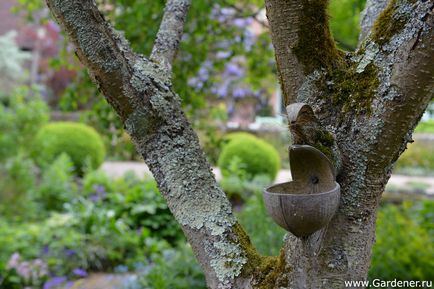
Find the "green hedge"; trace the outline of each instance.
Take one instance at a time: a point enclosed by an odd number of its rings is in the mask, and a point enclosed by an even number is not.
[[[37,164],[44,167],[52,163],[60,154],[65,153],[70,157],[73,163],[75,170],[78,174],[82,174],[84,168],[90,165],[93,168],[99,168],[105,157],[105,148],[100,135],[93,128],[81,123],[67,122],[55,122],[47,125],[40,129],[35,138],[33,153],[32,154]]]
[[[228,144],[224,146],[218,161],[218,165],[224,176],[229,176],[230,172],[230,168],[233,164],[234,160],[238,161],[242,166],[242,168],[248,175],[251,178],[257,175],[266,175],[270,177],[270,179],[274,180],[280,168],[280,161],[279,154],[273,146],[262,140],[251,135],[252,136],[241,134],[232,138]]]

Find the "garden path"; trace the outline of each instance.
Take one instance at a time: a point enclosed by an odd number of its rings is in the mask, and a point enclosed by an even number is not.
[[[413,176],[399,175],[393,174],[390,179],[387,187],[395,191],[410,191],[414,190],[421,191],[433,197],[434,197],[434,176]],[[151,173],[146,165],[142,162],[123,162],[107,161],[102,166],[102,170],[107,173],[110,177],[114,178],[121,177],[129,171],[140,177],[144,177],[146,175],[151,176]],[[291,180],[291,175],[290,170],[281,170],[276,177],[275,183],[285,182]],[[219,181],[222,177],[220,170],[214,167],[213,171]]]

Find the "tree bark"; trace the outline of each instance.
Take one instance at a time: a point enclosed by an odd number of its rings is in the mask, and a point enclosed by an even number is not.
[[[334,61],[323,63],[314,60],[307,64],[294,48],[301,37],[314,38],[315,34],[301,36],[299,32],[310,33],[299,28],[300,23],[292,19],[301,19],[306,6],[317,6],[316,1],[289,1],[267,0],[267,14],[270,21],[278,68],[289,64],[294,71],[294,63],[299,63],[297,73],[289,77],[279,69],[282,88],[291,87],[294,101],[308,103],[313,107],[323,126],[334,134],[342,155],[343,168],[337,179],[341,187],[341,204],[338,212],[327,228],[305,240],[296,238],[288,234],[285,242],[286,262],[294,267],[288,274],[288,288],[345,288],[344,280],[366,280],[370,262],[371,248],[375,240],[375,224],[376,212],[381,195],[389,178],[393,164],[411,139],[411,133],[434,94],[434,55],[433,2],[400,1],[400,7],[393,0],[387,7],[365,10],[366,24],[363,28],[365,41],[355,53],[338,53],[331,51]],[[285,31],[297,31],[299,35],[282,37]],[[286,11],[291,11],[291,17],[280,17]],[[306,5],[296,11],[292,5]],[[311,42],[316,48],[325,46]],[[306,52],[315,48],[304,47]],[[302,65],[314,67],[307,70]],[[317,23],[322,27],[328,23]],[[276,41],[275,34],[281,35]]]
[[[150,60],[131,51],[127,41],[106,22],[92,0],[46,0],[50,9],[76,47],[76,53],[108,101],[119,115],[137,148],[150,168],[171,211],[180,224],[204,271],[209,288],[345,288],[344,280],[366,280],[372,245],[375,239],[375,216],[378,203],[394,162],[411,138],[411,132],[434,93],[434,38],[432,2],[405,0],[398,6],[394,0],[384,9],[356,53],[344,53],[336,48],[328,28],[327,17],[327,1],[296,0],[267,0],[266,4],[279,72],[280,80],[287,104],[296,101],[311,104],[323,127],[334,135],[342,156],[342,169],[337,179],[342,189],[341,203],[338,212],[327,228],[307,238],[299,239],[290,234],[286,235],[285,244],[280,257],[262,257],[255,250],[234,216],[229,201],[218,185],[199,145],[198,139],[181,109],[180,100],[171,87],[171,64],[176,54],[182,34],[182,28],[190,1],[182,0],[169,0]]]

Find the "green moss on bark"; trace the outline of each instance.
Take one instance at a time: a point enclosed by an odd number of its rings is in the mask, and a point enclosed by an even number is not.
[[[254,288],[264,289],[271,288],[286,287],[288,282],[285,272],[289,271],[285,261],[283,249],[279,256],[261,256],[254,247],[251,242],[249,237],[240,224],[236,224],[233,228],[240,245],[243,249],[247,256],[247,262],[243,267],[242,276],[248,277],[253,276],[254,280]]]
[[[335,42],[330,32],[328,22],[329,17],[327,13],[328,0],[303,0],[303,12],[299,22],[298,43],[293,49],[293,51],[299,61],[303,64],[306,75],[321,67],[330,70],[338,64],[342,58],[343,53],[337,49]]]
[[[367,64],[363,71],[359,72],[357,70],[357,63],[350,62],[337,68],[326,74],[325,78],[319,79],[318,87],[323,86],[325,93],[325,97],[330,97],[334,105],[341,106],[343,112],[353,110],[357,113],[365,112],[370,113],[371,111],[371,105],[380,82],[378,78],[378,68],[372,63]]]
[[[392,37],[398,33],[403,29],[409,18],[410,17],[403,12],[399,12],[398,8],[402,5],[415,2],[415,0],[391,0],[387,6],[382,12],[379,16],[374,25],[372,31],[371,37],[373,41],[381,45],[388,43]]]

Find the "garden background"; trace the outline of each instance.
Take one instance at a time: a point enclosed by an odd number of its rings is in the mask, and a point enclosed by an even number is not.
[[[146,167],[141,161],[117,117],[92,83],[42,1],[32,0],[2,0],[0,7],[1,22],[0,27],[0,289],[85,288],[89,289],[206,288],[204,277],[178,225],[173,218]],[[183,100],[184,109],[199,135],[201,143],[222,187],[229,197],[241,223],[260,252],[265,255],[277,255],[285,234],[266,214],[262,198],[262,189],[274,182],[290,179],[287,147],[291,142],[286,123],[276,76],[274,56],[262,1],[198,0],[192,7],[174,69],[174,87]],[[395,165],[394,173],[383,197],[377,223],[377,236],[369,277],[386,280],[434,280],[434,107],[432,103],[413,135],[414,141]],[[162,16],[164,1],[146,0],[96,1],[105,15],[129,40],[137,52],[149,55]],[[365,3],[360,0],[332,0],[330,7],[331,28],[341,50],[354,50],[357,43],[359,14]]]

